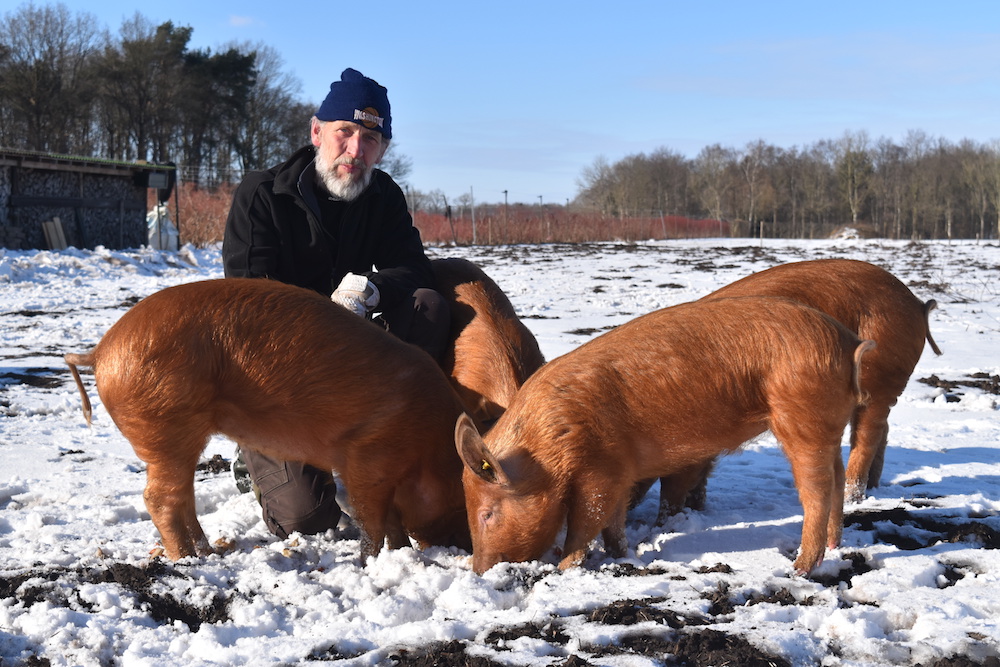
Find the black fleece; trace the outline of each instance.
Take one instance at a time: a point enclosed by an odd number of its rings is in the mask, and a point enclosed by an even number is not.
[[[365,275],[378,287],[381,297],[379,309],[391,308],[410,296],[419,287],[434,287],[432,271],[418,231],[413,225],[402,190],[388,175],[377,169],[373,171],[371,183],[356,200],[344,203],[336,239],[322,226],[314,186],[314,147],[310,145],[299,150],[286,161],[268,170],[249,173],[235,191],[225,231],[222,253],[225,277],[265,277],[311,289],[329,296],[347,272]]]

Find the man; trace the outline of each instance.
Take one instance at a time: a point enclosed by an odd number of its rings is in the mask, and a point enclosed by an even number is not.
[[[365,318],[380,313],[374,320],[395,336],[419,346],[439,361],[446,345],[450,322],[447,301],[433,289],[433,274],[418,231],[413,225],[401,190],[388,174],[376,169],[391,141],[391,114],[386,88],[352,68],[344,71],[310,121],[311,145],[298,150],[286,161],[266,171],[249,173],[237,188],[226,225],[222,252],[226,277],[262,277],[297,285],[331,296],[334,302]],[[315,534],[337,526],[340,515],[332,472],[295,462],[279,461],[248,450],[240,453],[259,496],[264,520],[273,534],[283,538],[293,532]],[[355,378],[361,392],[367,378]]]

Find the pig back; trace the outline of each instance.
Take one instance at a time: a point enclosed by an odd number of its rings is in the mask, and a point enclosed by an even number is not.
[[[247,444],[278,443],[286,456],[330,468],[343,466],[343,445],[335,449],[331,443],[351,443],[373,450],[407,450],[399,440],[436,430],[443,437],[438,450],[448,452],[452,426],[462,407],[439,367],[424,352],[393,337],[379,327],[330,302],[326,297],[302,288],[262,279],[219,279],[170,287],[141,300],[110,328],[94,350],[94,372],[100,396],[124,433],[129,421],[152,420],[152,415],[173,412],[191,422],[211,421],[210,429]]]
[[[734,448],[768,429],[775,415],[796,413],[803,419],[819,419],[843,427],[858,398],[854,381],[854,353],[860,342],[855,334],[822,312],[787,299],[771,297],[735,297],[682,304],[643,315],[550,362],[530,378],[496,428],[493,446],[503,449],[528,441],[565,443],[551,448],[550,456],[567,459],[566,448],[669,451],[683,460],[687,452],[700,460]],[[543,437],[523,437],[525,433],[543,432]]]
[[[891,384],[890,393],[895,396],[903,390],[907,379],[921,356],[925,340],[930,340],[925,305],[898,279],[886,270],[864,261],[844,259],[821,259],[784,264],[747,276],[704,297],[710,299],[739,296],[775,296],[793,299],[826,313],[865,339],[874,340],[878,346],[863,359],[862,385],[870,389],[876,388],[872,381]]]

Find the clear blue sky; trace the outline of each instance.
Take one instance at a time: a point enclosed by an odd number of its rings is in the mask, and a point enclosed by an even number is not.
[[[740,149],[757,140],[789,149],[861,131],[903,142],[911,129],[951,141],[1000,139],[1000,1],[846,0],[835,2],[742,2],[651,0],[616,2],[517,0],[505,2],[393,0],[372,3],[190,0],[159,2],[65,0],[70,12],[88,11],[114,33],[136,10],[156,24],[169,20],[193,28],[192,47],[217,49],[234,41],[267,43],[283,57],[284,70],[302,82],[301,100],[318,105],[344,67],[354,67],[389,88],[395,148],[412,159],[411,186],[424,191],[442,190],[451,200],[471,191],[477,202],[501,202],[506,189],[510,202],[563,203],[577,195],[580,174],[601,155],[612,163],[628,155],[667,148],[692,158],[712,143]]]

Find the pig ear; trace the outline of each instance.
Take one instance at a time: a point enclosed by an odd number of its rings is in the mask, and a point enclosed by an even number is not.
[[[508,479],[502,468],[483,441],[473,421],[467,414],[463,413],[459,418],[456,425],[455,436],[456,447],[463,462],[473,473],[488,483],[503,485],[508,485]]]

